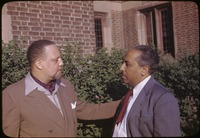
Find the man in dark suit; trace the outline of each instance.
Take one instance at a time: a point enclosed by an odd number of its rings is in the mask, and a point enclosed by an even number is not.
[[[120,69],[122,73],[122,77],[125,83],[131,86],[133,88],[127,94],[119,106],[119,113],[116,115],[117,119],[114,128],[113,137],[168,137],[172,136],[174,137],[181,136],[180,123],[180,117],[179,108],[176,97],[171,93],[158,82],[151,76],[156,70],[158,66],[159,62],[159,57],[156,51],[149,46],[140,45],[135,47],[134,47],[127,52],[124,58],[124,61]],[[127,103],[127,106],[124,104]]]
[[[26,77],[13,84],[9,86],[3,91],[2,98],[2,113],[3,131],[7,136],[12,137],[77,137],[77,118],[87,120],[92,120],[110,118],[114,116],[117,107],[120,101],[115,101],[110,103],[100,104],[88,104],[85,102],[79,100],[72,84],[67,80],[63,78],[61,71],[64,63],[62,61],[59,49],[54,42],[47,40],[39,40],[32,43],[29,47],[27,53],[27,58],[29,62],[30,66],[30,71],[26,76]]]

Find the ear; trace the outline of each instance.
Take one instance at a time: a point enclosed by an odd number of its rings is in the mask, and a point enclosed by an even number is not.
[[[37,69],[38,68],[40,71],[42,68],[42,60],[38,59],[35,61],[35,65]]]
[[[144,76],[149,75],[149,66],[145,65],[147,66],[143,66],[142,68],[141,75]]]

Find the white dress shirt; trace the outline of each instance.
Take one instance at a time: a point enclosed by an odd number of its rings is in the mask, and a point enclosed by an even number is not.
[[[129,100],[128,106],[125,114],[121,123],[115,125],[113,136],[114,137],[127,137],[127,130],[126,126],[127,118],[129,112],[132,106],[139,94],[150,78],[152,76],[148,76],[148,77],[144,79],[144,80],[134,87],[133,92],[133,96],[130,97]]]

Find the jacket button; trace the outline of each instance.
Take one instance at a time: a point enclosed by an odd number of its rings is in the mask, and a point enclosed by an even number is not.
[[[54,131],[51,129],[49,129],[49,133],[52,133]]]

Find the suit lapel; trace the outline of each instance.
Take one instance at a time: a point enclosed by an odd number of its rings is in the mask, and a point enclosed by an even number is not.
[[[53,121],[58,125],[61,127],[62,127],[60,122],[63,122],[63,117],[59,110],[54,104],[54,102],[53,104],[44,93],[39,91],[36,88],[35,90],[31,92],[31,93],[27,95],[27,98],[28,102],[34,106],[35,106],[36,110],[38,113],[39,114],[43,115],[49,118]]]
[[[133,115],[138,114],[138,111],[139,113],[142,108],[143,104],[145,100],[145,92],[142,91],[144,90],[142,90],[136,99],[131,108],[128,116],[129,119],[129,116],[135,116]]]
[[[144,87],[139,94],[137,98],[131,108],[131,110],[130,110],[128,118],[129,118],[129,116],[132,116],[139,113],[142,108],[144,104],[144,103],[146,100],[147,96],[151,90],[149,89],[151,89],[154,82],[155,82],[153,78],[151,77]]]
[[[64,89],[64,87],[59,87],[58,92],[59,90],[58,94],[58,98],[60,102],[61,107],[63,112],[63,115],[65,119],[65,123],[69,125],[67,126],[72,126],[69,124],[73,123],[73,120],[72,120],[75,116],[73,113],[75,112],[75,108],[74,111],[71,106],[71,103],[73,100],[69,92],[68,93],[68,89]],[[76,117],[75,119],[77,119]]]
[[[65,117],[65,121],[68,117],[68,113],[66,112],[70,111],[70,103],[68,99],[67,100],[67,96],[63,95],[66,93],[64,93],[64,89],[59,87],[57,97],[58,95],[58,99],[60,103],[60,105],[62,109],[63,115]]]

